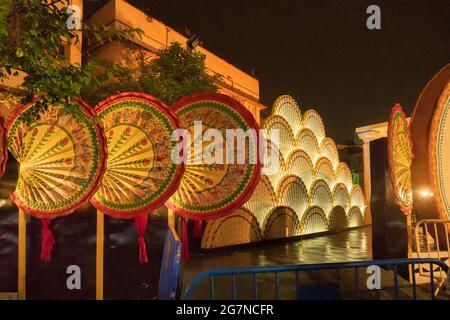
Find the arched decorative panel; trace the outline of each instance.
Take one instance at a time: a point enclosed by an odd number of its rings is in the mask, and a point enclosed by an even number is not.
[[[336,182],[339,183],[343,183],[347,188],[350,191],[353,185],[353,181],[351,172],[347,164],[343,162],[340,162],[337,167],[335,172],[336,176]]]
[[[350,197],[349,193],[346,186],[341,183],[337,183],[339,184],[336,184],[332,192],[333,200],[333,206],[341,206],[346,211],[349,209],[351,204]]]
[[[323,124],[322,119],[318,113],[314,110],[309,109],[311,110],[306,111],[303,116],[303,128],[307,128],[311,130],[315,135],[319,144],[320,144],[325,137],[325,129]]]
[[[355,227],[362,226],[364,221],[364,218],[361,211],[358,207],[351,207],[348,213],[348,226],[351,227]]]
[[[320,152],[318,144],[317,139],[313,132],[309,129],[304,128],[300,131],[299,132],[295,140],[295,146],[300,149],[306,152],[310,158],[313,164],[315,164],[316,160],[320,157]]]
[[[337,148],[335,142],[330,138],[328,137],[323,140],[322,141],[320,145],[320,152],[321,156],[327,158],[332,163],[333,167],[333,169],[335,169],[339,163],[339,156]]]
[[[268,215],[263,228],[264,232],[264,239],[272,239],[281,238],[299,235],[300,233],[300,224],[297,216],[295,212],[289,207],[280,206],[273,209]]]
[[[332,211],[329,217],[329,226],[330,230],[337,230],[342,229],[347,227],[347,218],[346,211],[343,207],[339,206],[335,206]]]
[[[306,152],[297,148],[296,150],[291,153],[286,163],[287,171],[286,169],[286,174],[290,174],[295,175],[301,178],[308,190],[315,178],[314,166],[310,158]]]
[[[273,115],[278,115],[284,118],[289,124],[291,128],[294,135],[294,137],[302,127],[302,119],[301,112],[300,108],[295,100],[291,96],[287,95],[282,95],[276,99],[273,105],[272,112]]]
[[[327,216],[329,214],[332,207],[332,195],[329,187],[325,180],[316,180],[312,185],[310,192],[310,206],[316,206],[320,207]]]
[[[365,207],[365,200],[363,192],[360,186],[358,185],[353,185],[350,194],[351,202],[351,206],[356,206],[360,208],[362,211]]]
[[[278,147],[284,159],[286,159],[294,143],[294,136],[292,132],[291,128],[289,124],[283,117],[276,115],[270,115],[265,121],[262,127],[266,139],[278,144]]]
[[[328,231],[328,225],[327,218],[325,214],[321,208],[316,206],[311,206],[305,213],[302,218],[300,225],[300,234],[305,235],[303,234],[308,234]]]
[[[308,191],[305,185],[302,180],[298,177],[291,175],[285,177],[281,182],[278,190],[277,191],[278,199],[278,204],[284,206],[292,208],[297,215],[300,220],[309,203]]]
[[[316,161],[315,170],[315,178],[318,179],[324,179],[330,188],[330,189],[334,188],[335,182],[336,184],[336,179],[334,169],[332,164],[329,159],[325,158],[326,157],[321,157]]]
[[[257,220],[249,210],[241,208],[228,215],[220,218],[209,221],[206,226],[202,240],[201,247],[205,249],[248,243],[262,240],[262,234]]]
[[[279,183],[282,178],[286,173],[285,169],[286,167],[284,159],[281,153],[274,143],[269,140],[265,140],[264,151],[264,155],[263,160],[264,164],[263,168],[262,173],[268,177],[275,191]]]
[[[262,225],[265,219],[268,214],[277,204],[277,198],[270,181],[267,176],[262,176],[255,190],[250,198],[250,199],[242,206],[252,212],[257,219],[260,225]]]

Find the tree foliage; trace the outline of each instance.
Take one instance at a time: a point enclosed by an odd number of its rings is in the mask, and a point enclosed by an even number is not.
[[[137,63],[134,67],[126,66],[117,66],[109,65],[116,77],[113,81],[100,84],[96,86],[88,87],[83,92],[83,98],[91,104],[95,104],[109,96],[120,92],[133,91],[139,91],[148,93],[160,99],[167,104],[171,104],[183,97],[193,93],[204,92],[216,92],[218,88],[215,82],[220,79],[220,75],[211,75],[206,71],[204,55],[197,51],[184,48],[179,42],[174,42],[159,52],[158,57],[154,59],[150,59],[144,50],[132,50]]]
[[[121,40],[141,35],[141,31],[137,29],[128,29],[118,30],[108,26],[94,26],[85,21],[81,21],[81,30],[69,29],[67,22],[71,15],[67,10],[68,0],[2,0],[0,4],[0,79],[18,76],[18,69],[26,74],[22,88],[26,101],[36,94],[42,97],[42,106],[55,103],[65,103],[70,108],[70,97],[80,96],[82,88],[94,84],[98,85],[112,78],[114,69],[100,68],[100,64],[85,56],[83,65],[69,64],[65,57],[63,48],[67,45],[78,43],[81,39],[78,31],[82,31],[87,40],[93,39],[98,42],[103,42],[116,39]]]

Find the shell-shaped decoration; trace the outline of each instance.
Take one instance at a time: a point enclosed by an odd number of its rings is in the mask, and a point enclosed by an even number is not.
[[[263,228],[264,239],[274,239],[295,236],[300,234],[300,225],[299,220],[294,210],[288,207],[280,206],[274,208],[268,215]]]
[[[319,144],[320,144],[325,137],[325,130],[321,116],[314,110],[310,109],[304,113],[302,122],[303,124],[303,128],[307,128],[311,130],[315,135]]]
[[[340,162],[337,167],[335,172],[336,178],[336,182],[339,183],[343,183],[347,188],[350,191],[353,185],[352,173],[351,172],[347,164],[343,162]]]
[[[321,156],[326,158],[329,159],[333,166],[333,169],[336,168],[339,162],[339,156],[337,148],[335,143],[332,139],[327,137],[327,138],[323,139],[320,145],[320,152]]]
[[[288,122],[282,117],[277,115],[272,115],[267,118],[262,126],[265,138],[271,141],[277,146],[282,154],[284,159],[287,159],[289,153],[294,143],[294,136]]]
[[[365,206],[365,201],[364,194],[360,186],[358,185],[353,185],[353,186],[350,193],[351,201],[351,206],[356,206],[358,207],[362,210],[364,210]]]
[[[201,248],[208,249],[219,247],[256,242],[262,240],[262,234],[258,222],[254,216],[249,210],[242,208],[236,210],[227,216],[212,220],[207,223],[201,243]]]
[[[303,234],[308,234],[328,231],[328,225],[327,218],[325,214],[321,208],[316,206],[312,206],[306,211],[301,220],[300,227],[300,234],[305,235]]]
[[[316,180],[312,185],[310,191],[310,206],[316,206],[320,207],[327,216],[329,214],[332,207],[332,195],[329,187],[325,180]]]
[[[334,188],[334,186],[336,182],[335,172],[334,171],[333,166],[329,159],[325,158],[326,157],[322,157],[317,160],[315,168],[315,178],[318,179],[322,179],[326,181],[330,188],[330,189]]]
[[[343,207],[346,212],[348,208],[350,208],[351,203],[350,198],[350,196],[346,186],[341,183],[337,183],[339,184],[336,184],[332,192],[333,198],[333,206],[339,206]]]
[[[303,213],[309,204],[308,191],[305,185],[301,179],[295,176],[291,175],[286,177],[281,181],[278,191],[277,189],[278,201],[279,205],[288,207],[292,208],[297,215],[300,220]]]
[[[300,108],[295,100],[291,96],[287,95],[283,95],[278,97],[275,101],[273,105],[272,112],[273,115],[278,115],[282,117],[289,123],[291,128],[294,135],[294,137],[302,127],[302,117]]]
[[[315,177],[314,167],[312,162],[308,155],[304,150],[297,149],[291,153],[287,161],[286,168],[286,174],[290,174],[295,175],[301,178],[305,185],[308,190],[311,186],[312,182],[314,181]]]
[[[262,176],[252,195],[250,199],[242,206],[252,212],[260,224],[262,225],[266,216],[277,204],[277,198],[274,190],[268,177],[266,176]]]
[[[362,213],[360,209],[357,207],[351,207],[349,210],[347,217],[349,227],[355,227],[362,226],[364,222],[364,218]]]
[[[335,206],[331,212],[329,218],[329,226],[330,230],[337,230],[342,229],[347,227],[347,218],[346,211],[343,207],[339,206]]]
[[[295,140],[295,144],[296,148],[298,148],[306,152],[310,158],[313,163],[314,165],[316,161],[320,156],[320,152],[319,147],[316,136],[315,136],[313,132],[309,129],[304,128],[300,131],[299,132]]]

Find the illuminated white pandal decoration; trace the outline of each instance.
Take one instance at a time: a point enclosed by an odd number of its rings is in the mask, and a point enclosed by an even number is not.
[[[292,97],[285,95],[276,99],[271,113],[262,126],[265,131],[264,166],[261,179],[256,189],[246,204],[230,216],[230,220],[219,219],[208,222],[202,242],[202,248],[216,247],[238,242],[239,238],[232,230],[233,223],[240,232],[251,233],[242,236],[242,243],[264,239],[271,239],[320,232],[364,225],[370,222],[370,213],[361,187],[353,184],[352,173],[346,164],[339,161],[339,155],[335,142],[326,136],[322,119],[316,111],[308,110],[302,115],[299,106]],[[237,225],[239,221],[247,225],[245,229]],[[280,144],[276,147],[277,137]]]
[[[317,139],[313,132],[310,129],[304,128],[299,131],[295,140],[295,147],[302,150],[306,152],[310,158],[313,164],[315,164],[316,160],[320,157],[319,145],[318,144]]]
[[[318,113],[314,110],[310,109],[304,113],[303,118],[302,125],[303,123],[303,128],[307,128],[311,130],[315,135],[319,144],[320,144],[325,137],[325,129],[323,124],[322,119]]]
[[[355,206],[359,207],[362,213],[366,206],[365,201],[364,194],[360,186],[358,185],[353,185],[351,190],[350,192],[351,206]]]
[[[351,201],[349,193],[346,186],[341,183],[337,183],[339,184],[336,184],[332,192],[333,200],[333,207],[340,206],[346,211],[350,208],[351,204]]]
[[[286,173],[289,174],[294,175],[301,178],[305,185],[308,191],[314,179],[315,174],[314,170],[314,166],[310,158],[306,152],[300,149],[296,149],[290,154],[288,159],[286,163]]]
[[[252,212],[258,221],[259,225],[263,225],[265,218],[274,207],[277,206],[277,197],[270,180],[267,176],[261,176],[260,181],[257,186],[251,197],[243,206],[245,208]]]
[[[363,224],[364,218],[362,213],[359,207],[353,206],[355,207],[351,207],[349,211],[347,221],[348,219],[348,226],[351,227],[355,227],[360,226]]]
[[[326,158],[332,163],[333,167],[333,169],[335,169],[339,163],[339,156],[337,148],[335,143],[331,138],[327,137],[323,139],[320,145],[320,152],[321,156]]]
[[[283,117],[276,115],[270,115],[266,120],[263,125],[264,132],[265,138],[279,144],[278,147],[285,160],[287,158],[294,143],[294,135],[291,128],[288,123]]]
[[[265,144],[263,161],[264,163],[262,174],[268,177],[274,190],[276,189],[280,181],[286,174],[286,167],[284,159],[279,149],[269,140],[265,140]]]
[[[310,206],[316,206],[320,207],[327,216],[328,216],[332,208],[332,195],[329,186],[325,180],[320,179],[315,181],[312,185],[310,191]]]
[[[353,181],[351,172],[347,164],[343,162],[340,162],[337,167],[336,170],[335,175],[336,173],[336,179],[337,183],[343,183],[347,188],[350,191],[353,186]]]
[[[316,161],[315,172],[315,178],[317,179],[321,179],[325,180],[328,185],[330,189],[333,189],[336,182],[336,179],[334,169],[332,164],[329,159],[325,158],[326,157],[321,157]]]
[[[273,105],[272,112],[273,115],[278,115],[282,117],[289,122],[294,136],[302,129],[302,117],[300,108],[295,100],[291,96],[287,95],[282,95],[276,99]]]
[[[288,207],[280,206],[274,208],[269,214],[264,224],[263,230],[264,239],[272,239],[288,237],[295,236],[300,234],[300,223],[295,211]]]
[[[231,214],[220,218],[208,221],[202,239],[201,247],[206,249],[254,242],[262,240],[262,234],[257,220],[253,214],[247,209],[241,208],[236,210]]]
[[[289,175],[284,178],[281,182],[278,191],[277,189],[278,204],[281,206],[285,206],[293,209],[297,216],[299,220],[300,220],[305,210],[309,204],[308,190],[303,182],[300,178],[293,175]]]
[[[339,206],[335,206],[330,214],[329,219],[329,226],[330,230],[337,230],[345,228],[348,226],[346,211],[343,207]]]
[[[325,214],[321,208],[316,206],[312,206],[306,211],[302,218],[300,225],[300,234],[304,235],[307,234],[322,232],[329,230],[328,225],[327,218]]]

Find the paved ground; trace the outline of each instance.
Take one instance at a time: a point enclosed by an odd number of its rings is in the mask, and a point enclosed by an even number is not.
[[[349,231],[290,242],[268,243],[251,247],[224,248],[209,252],[198,254],[191,254],[190,260],[183,265],[183,286],[189,283],[193,276],[204,270],[221,267],[239,267],[273,265],[300,264],[352,261],[372,260],[371,227],[366,227]],[[296,279],[294,274],[280,276],[280,282],[281,286],[280,297],[289,299],[295,298],[295,286],[290,285]],[[258,298],[274,298],[273,274],[270,278],[260,278],[258,283],[263,290]],[[242,298],[251,298],[251,279],[240,277],[237,281]],[[223,281],[218,280],[217,285],[219,297],[228,298],[231,291],[229,281],[223,278]],[[300,279],[304,284],[315,279],[310,275],[304,274],[305,279]]]

